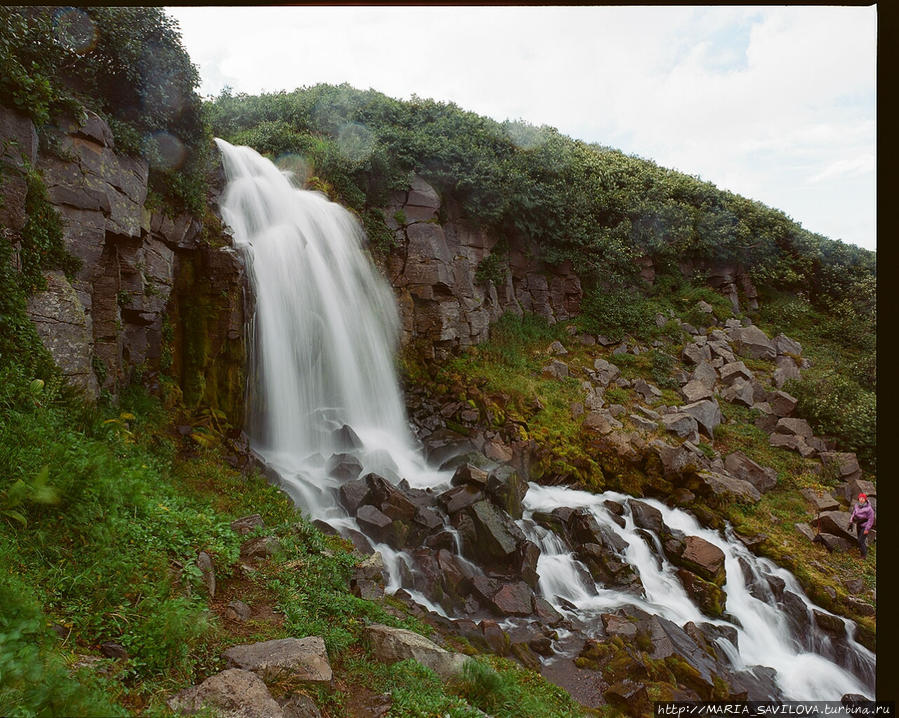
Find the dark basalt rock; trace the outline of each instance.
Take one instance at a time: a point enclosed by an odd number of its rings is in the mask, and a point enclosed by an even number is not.
[[[522,501],[528,489],[527,483],[511,466],[500,466],[489,473],[486,492],[496,505],[516,519],[521,518],[522,514]]]
[[[348,481],[358,478],[362,471],[362,465],[358,458],[351,454],[343,453],[338,453],[331,456],[326,465],[326,469],[330,475],[342,481]]]

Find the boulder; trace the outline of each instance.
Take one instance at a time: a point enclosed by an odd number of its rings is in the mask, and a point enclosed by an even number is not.
[[[776,368],[772,377],[772,382],[776,388],[781,389],[787,381],[800,379],[800,371],[791,357],[778,356],[776,360]]]
[[[281,681],[317,685],[329,685],[332,678],[332,671],[328,658],[323,639],[316,635],[303,638],[291,638],[279,639],[252,644],[233,646],[222,654],[230,667],[254,672],[267,683],[273,683]]]
[[[216,709],[216,714],[224,718],[286,718],[283,710],[271,695],[264,682],[253,672],[232,668],[211,676],[198,685],[184,689],[167,701],[168,707],[176,713],[189,714],[200,712],[204,707]]]
[[[484,499],[486,495],[472,484],[466,484],[447,490],[438,496],[437,500],[447,513],[451,515]]]
[[[820,453],[820,458],[824,467],[829,467],[833,466],[836,473],[841,480],[848,481],[853,478],[860,478],[861,474],[861,470],[855,454],[850,452],[835,452],[827,451]]]
[[[376,541],[390,543],[393,538],[393,521],[382,512],[372,505],[367,504],[360,507],[356,515],[357,522],[362,530]]]
[[[814,542],[816,539],[816,534],[814,530],[809,524],[805,523],[795,523],[794,525],[798,532],[807,538],[809,541]]]
[[[275,554],[280,548],[280,542],[278,538],[273,536],[262,536],[245,541],[240,548],[240,556],[245,559],[256,558],[265,558]]]
[[[722,415],[718,404],[715,400],[709,399],[698,401],[680,407],[681,412],[693,417],[696,421],[699,429],[710,438],[714,438],[714,429],[722,422]]]
[[[696,442],[699,440],[698,431],[698,425],[696,419],[688,413],[678,412],[662,416],[662,422],[666,431],[673,433],[680,437]]]
[[[695,342],[685,346],[682,353],[682,358],[686,361],[696,365],[703,363],[711,363],[711,351],[709,346],[699,344]]]
[[[369,501],[370,495],[370,488],[368,483],[363,477],[355,480],[347,481],[339,486],[339,495],[341,503],[346,507],[351,514],[355,514],[361,506]]]
[[[809,445],[803,437],[794,434],[774,433],[769,436],[769,443],[771,446],[789,449],[797,452],[804,458],[809,458],[813,456],[817,453],[815,449]]]
[[[661,398],[662,394],[658,388],[642,379],[637,379],[634,383],[633,387],[636,392],[642,396],[645,401],[650,401],[653,399]]]
[[[251,609],[247,604],[239,600],[233,600],[228,603],[225,612],[226,618],[235,621],[243,622],[249,619],[251,615]]]
[[[801,495],[808,501],[815,513],[827,512],[834,511],[839,509],[839,502],[830,494],[824,491],[819,491],[812,488],[805,488],[800,490]]]
[[[554,340],[548,348],[547,352],[553,355],[564,355],[568,354],[568,350],[557,340]]]
[[[594,366],[597,376],[597,381],[604,386],[606,386],[620,376],[620,369],[615,365],[602,358],[597,358],[594,362]]]
[[[814,541],[823,545],[830,552],[848,552],[855,543],[848,540],[846,538],[823,531],[815,536]]]
[[[632,517],[635,525],[640,528],[647,529],[652,531],[661,537],[667,530],[662,517],[661,511],[654,507],[642,501],[636,499],[630,498],[627,502],[631,510]]]
[[[772,468],[764,467],[753,461],[740,451],[736,451],[726,456],[724,461],[727,472],[735,477],[749,482],[762,493],[766,492],[775,486],[777,482],[777,472]]]
[[[264,524],[263,520],[259,514],[253,514],[234,520],[231,524],[231,528],[240,535],[244,535],[248,534],[257,528],[263,528]]]
[[[451,680],[459,677],[466,662],[471,659],[461,654],[447,651],[426,638],[409,630],[389,627],[381,624],[372,624],[364,629],[363,635],[378,660],[389,664],[411,658],[437,673],[444,680]]]
[[[797,405],[798,401],[795,397],[781,390],[778,390],[768,397],[767,401],[770,405],[773,415],[780,417],[786,417],[791,415]]]
[[[623,679],[611,685],[603,692],[603,696],[608,703],[626,714],[635,718],[651,714],[652,707],[645,684],[629,679]]]
[[[826,511],[821,513],[818,519],[821,531],[837,536],[839,536],[853,542],[857,540],[855,525],[850,522],[851,513],[847,511]]]
[[[549,365],[545,366],[541,369],[541,372],[544,377],[551,378],[561,379],[569,376],[569,369],[567,364],[559,360],[553,360]]]
[[[658,428],[658,422],[646,418],[643,416],[635,414],[628,416],[637,429],[648,432],[656,431]]]
[[[774,345],[764,332],[754,325],[731,330],[735,351],[739,355],[755,359],[767,359],[772,360],[776,357],[777,353]]]
[[[725,401],[750,408],[755,405],[755,400],[753,386],[750,382],[739,379],[728,386],[721,392],[721,396]]]
[[[713,395],[713,389],[714,383],[710,383],[695,379],[693,379],[680,389],[681,393],[688,402],[696,402],[705,399],[710,399]],[[708,366],[711,368],[707,363],[700,366]]]
[[[454,486],[458,486],[468,484],[482,489],[486,487],[488,478],[488,472],[469,463],[465,463],[457,468],[454,474],[451,482]]]
[[[196,562],[197,567],[200,569],[202,578],[208,594],[210,598],[214,598],[216,587],[215,573],[212,559],[206,551],[201,551],[198,555]]]
[[[463,552],[475,560],[483,561],[487,566],[494,566],[502,570],[511,567],[512,559],[516,555],[519,543],[525,540],[521,530],[508,515],[499,511],[489,501],[483,500],[470,506],[459,513],[465,516],[465,521],[457,518],[455,524],[461,535]]]
[[[732,385],[736,380],[750,381],[754,379],[754,375],[745,365],[743,361],[738,361],[725,364],[720,368],[719,373],[721,382],[726,385]]]
[[[500,466],[490,472],[488,476],[486,490],[487,494],[497,506],[516,519],[521,518],[522,514],[522,501],[528,489],[528,483],[511,466]]]
[[[363,467],[358,458],[350,454],[344,453],[339,453],[331,456],[328,461],[325,468],[331,476],[341,481],[350,481],[359,477],[362,471]]]
[[[721,502],[734,500],[755,503],[761,499],[761,495],[757,488],[747,481],[724,474],[710,471],[699,471],[697,475],[707,492]]]
[[[622,424],[607,413],[598,411],[592,411],[586,414],[583,425],[586,428],[604,435],[611,433],[615,428],[622,428]]]
[[[802,354],[802,347],[800,343],[788,337],[782,333],[779,333],[772,341],[773,344],[778,355],[789,355],[798,356]]]
[[[775,433],[790,434],[799,436],[807,440],[813,436],[813,432],[807,421],[803,419],[793,418],[780,418],[775,426]]]

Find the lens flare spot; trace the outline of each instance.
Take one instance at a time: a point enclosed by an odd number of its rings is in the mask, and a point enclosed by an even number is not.
[[[374,137],[371,131],[364,126],[356,123],[347,123],[340,129],[337,140],[337,144],[340,151],[345,157],[353,162],[362,162],[370,156],[374,146]]]
[[[281,171],[287,175],[295,187],[299,188],[303,188],[311,175],[311,167],[305,157],[295,153],[286,153],[276,157],[275,164]]]
[[[165,170],[177,169],[183,164],[186,154],[186,150],[182,142],[176,137],[166,132],[160,131],[149,135],[148,142],[150,151],[151,163],[155,168]]]
[[[84,11],[71,7],[66,7],[55,11],[53,18],[53,30],[55,38],[59,43],[71,51],[81,55],[88,53],[95,47],[97,38],[97,31],[94,23]]]

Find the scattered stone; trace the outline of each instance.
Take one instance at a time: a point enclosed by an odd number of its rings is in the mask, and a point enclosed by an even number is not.
[[[629,417],[636,427],[641,430],[649,432],[658,430],[658,423],[637,414],[631,414]]]
[[[698,365],[702,363],[711,363],[711,349],[706,345],[702,346],[695,342],[685,346],[682,353],[683,359],[693,364]]]
[[[234,600],[229,602],[225,611],[225,617],[231,620],[242,622],[248,620],[251,614],[251,609],[247,604],[239,600]]]
[[[229,669],[208,678],[198,685],[183,690],[167,701],[168,708],[177,713],[193,714],[201,711],[204,706],[216,708],[223,718],[285,718],[284,711],[272,697],[264,682],[254,673],[238,669]]]
[[[822,532],[826,532],[846,539],[853,542],[857,540],[855,525],[850,522],[851,513],[847,511],[826,511],[821,513],[818,519],[820,526]]]
[[[813,436],[813,432],[807,421],[803,419],[793,418],[780,418],[775,427],[776,433],[791,434],[808,439]]]
[[[779,333],[773,340],[774,346],[778,355],[792,355],[798,357],[802,352],[802,347],[800,343],[788,337],[782,333]]]
[[[620,376],[620,369],[615,365],[602,358],[597,358],[594,362],[594,367],[596,371],[598,382],[604,386],[606,386]]]
[[[554,360],[548,365],[543,367],[541,370],[542,375],[549,378],[561,379],[569,376],[569,369],[567,364],[559,360]]]
[[[696,402],[705,399],[710,399],[713,395],[713,388],[714,384],[710,384],[696,379],[692,379],[684,386],[680,390],[685,399],[689,402]],[[707,364],[703,364],[699,366],[708,366],[714,373],[714,369]]]
[[[222,654],[230,667],[251,671],[257,674],[268,684],[286,680],[290,682],[329,685],[332,678],[332,672],[323,639],[317,635],[301,638],[288,638],[235,646],[227,650]]]
[[[108,658],[123,660],[129,657],[127,650],[120,644],[115,642],[105,642],[100,645],[100,652]]]
[[[825,546],[829,552],[843,552],[848,551],[855,542],[851,542],[842,536],[838,536],[827,532],[822,531],[815,537],[815,542],[820,543]]]
[[[311,697],[302,693],[294,693],[285,699],[279,699],[279,703],[286,718],[322,718],[321,712]],[[387,701],[381,700],[378,705],[372,705],[372,718],[380,718],[386,715],[389,710],[391,704],[391,700],[389,696],[386,696]]]
[[[234,520],[231,524],[231,528],[237,533],[241,535],[247,535],[255,529],[264,527],[264,522],[259,514],[254,514]]]
[[[661,398],[662,392],[655,386],[642,379],[637,379],[634,383],[633,387],[635,391],[641,395],[645,401],[649,401],[653,399]]]
[[[364,628],[364,638],[369,644],[376,658],[381,661],[390,664],[406,659],[411,658],[434,671],[446,681],[458,677],[469,658],[461,654],[449,652],[422,636],[409,630],[389,627],[381,624],[373,624]]]
[[[839,477],[843,480],[847,481],[856,476],[860,477],[861,471],[855,454],[850,452],[831,452],[829,451],[820,453],[820,458],[825,468],[834,465]]]
[[[752,381],[755,375],[745,365],[743,361],[737,361],[726,364],[722,366],[719,372],[721,382],[728,386],[741,378],[744,381]]]
[[[721,422],[723,418],[717,401],[709,399],[695,402],[680,407],[681,412],[693,417],[696,421],[699,429],[711,439],[714,437],[714,430]]]
[[[864,584],[862,579],[858,578],[854,579],[843,580],[844,585],[850,594],[856,595],[862,593],[864,590]]]
[[[777,354],[775,347],[764,332],[756,326],[752,325],[731,331],[735,350],[739,355],[755,359],[763,359],[774,360]]]
[[[797,452],[804,458],[809,458],[813,456],[817,453],[815,449],[807,444],[804,438],[800,436],[792,434],[774,433],[769,436],[769,444],[774,447],[786,448]]]
[[[594,411],[589,413],[585,416],[584,423],[584,427],[604,435],[609,434],[615,428],[620,428],[623,426],[620,422],[603,412]]]
[[[256,558],[265,558],[274,554],[280,549],[280,542],[278,538],[273,536],[262,536],[247,541],[242,544],[240,548],[240,556],[245,559]]]
[[[697,475],[704,485],[719,502],[734,500],[743,501],[754,503],[761,499],[761,494],[750,482],[724,474],[707,471],[700,471]]]
[[[556,355],[564,355],[568,354],[568,350],[557,340],[552,342],[547,351],[551,354]]]
[[[755,405],[755,399],[753,387],[750,382],[739,379],[728,386],[721,392],[721,396],[725,401],[751,408]]]

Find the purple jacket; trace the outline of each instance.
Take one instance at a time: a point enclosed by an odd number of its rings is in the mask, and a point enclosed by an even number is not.
[[[864,531],[869,531],[873,525],[875,517],[874,511],[869,501],[863,504],[857,503],[855,506],[850,517],[850,522],[851,522],[857,519],[859,523],[864,522],[863,527]]]

